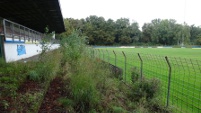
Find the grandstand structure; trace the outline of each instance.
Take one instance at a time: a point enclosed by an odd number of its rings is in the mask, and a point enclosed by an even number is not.
[[[40,43],[43,38],[44,38],[43,35],[47,26],[51,33],[52,32],[60,33],[65,31],[65,29],[62,15],[59,0],[1,0],[0,3],[0,56],[8,62],[14,61],[30,57],[39,54],[41,50]],[[55,49],[59,47],[59,45],[57,44],[53,44],[50,49]]]

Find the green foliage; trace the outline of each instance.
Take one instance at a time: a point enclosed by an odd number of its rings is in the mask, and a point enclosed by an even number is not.
[[[77,43],[80,41],[75,41],[71,42],[71,37],[72,38],[79,40],[78,35],[75,35],[71,36],[71,34],[68,38],[69,41],[65,43],[76,43],[74,44],[70,44],[68,45],[72,47],[60,46],[63,48],[61,48],[63,52],[66,56],[65,57],[72,60],[66,60],[66,62],[64,66],[67,65],[69,66],[68,73],[66,76],[70,76],[70,85],[68,85],[71,91],[70,95],[67,100],[62,100],[63,102],[62,101],[63,104],[67,103],[67,108],[69,108],[69,106],[73,107],[75,111],[80,112],[94,112],[102,109],[101,105],[100,107],[101,101],[101,93],[105,94],[110,86],[109,84],[113,84],[114,82],[110,81],[112,80],[107,78],[112,75],[109,74],[111,74],[107,65],[100,62],[97,62],[92,59],[88,58],[90,57],[88,49],[83,46],[80,49]],[[81,51],[79,53],[79,57],[75,58],[77,59],[72,58],[77,51]],[[64,52],[70,52],[66,54]],[[72,99],[73,103],[70,102]],[[75,63],[76,64],[71,64],[71,63]],[[69,105],[70,103],[73,105]],[[82,51],[79,50],[82,49]],[[83,43],[84,45],[84,40]]]
[[[54,32],[50,33],[49,34],[49,30],[47,26],[45,29],[45,33],[42,39],[40,45],[41,43],[41,48],[42,50],[40,56],[40,57],[44,57],[44,54],[48,51],[49,51],[53,43],[53,38]]]
[[[60,65],[57,63],[60,62],[60,56],[61,58],[59,51],[57,50],[51,51],[53,52],[48,52],[53,44],[54,44],[53,39],[54,32],[50,33],[49,34],[49,30],[46,26],[45,31],[45,33],[43,38],[42,39],[41,46],[42,52],[40,53],[39,60],[40,61],[36,62],[36,66],[35,66],[34,70],[33,70],[28,73],[28,77],[30,80],[37,81],[46,81],[51,79],[54,78],[55,74],[59,69],[58,69]]]
[[[0,101],[0,106],[3,106],[5,110],[6,109],[10,106],[10,104],[6,98],[4,97],[11,97],[9,98],[13,99],[15,98],[17,93],[16,92],[19,86],[19,83],[17,79],[16,78],[12,78],[8,76],[6,77],[7,76],[4,76],[0,77],[0,90],[1,88],[0,95],[0,99],[1,103]]]
[[[99,99],[98,92],[96,88],[96,84],[93,80],[92,76],[87,70],[86,72],[86,68],[88,69],[85,63],[86,59],[85,60],[85,55],[87,56],[85,53],[86,49],[85,45],[85,41],[83,37],[81,37],[76,33],[78,32],[74,32],[66,38],[64,38],[63,37],[61,46],[62,52],[64,55],[63,64],[69,64],[71,70],[68,70],[72,72],[71,75],[71,81],[70,85],[72,101],[73,101],[74,105],[71,106],[75,107],[73,108],[81,112],[88,112],[94,108],[99,103]]]
[[[45,81],[49,79],[50,79],[52,74],[51,73],[53,68],[54,70],[54,68],[53,64],[48,64],[51,62],[46,62],[44,63],[39,63],[36,69],[36,71],[39,75],[39,77],[41,81]]]
[[[195,44],[195,39],[196,39],[198,35],[197,31],[200,31],[197,29],[200,29],[201,30],[199,27],[191,26],[190,26],[185,23],[182,25],[183,24],[178,24],[177,25],[176,20],[171,19],[167,20],[169,19],[160,20],[162,19],[155,19],[150,22],[152,23],[145,23],[142,28],[142,37],[141,42],[146,42],[144,43],[152,42],[153,44],[170,45],[177,45],[184,46],[191,44]]]
[[[84,37],[80,37],[78,33],[76,32],[78,31],[74,31],[73,33],[66,38],[62,38],[61,44],[62,50],[62,52],[64,56],[62,60],[63,60],[63,62],[69,61],[70,64],[78,62],[78,60],[81,56],[85,48],[85,41]]]
[[[4,67],[6,64],[5,60],[2,58],[0,58],[0,67]]]
[[[39,81],[40,80],[39,75],[37,72],[32,70],[32,71],[29,72],[29,76],[28,76],[30,80],[37,81]]]
[[[99,102],[99,97],[98,92],[96,88],[96,85],[93,80],[90,76],[79,74],[81,75],[73,75],[71,79],[71,83],[70,85],[72,93],[74,103],[76,104],[77,109],[80,109],[78,110],[82,112],[86,112],[90,110],[92,110],[90,109],[96,107],[96,106]]]
[[[60,71],[60,63],[59,65],[61,58],[60,60],[61,56],[61,55],[59,50],[56,50],[52,51],[48,53],[43,54],[43,59],[41,59],[37,62],[35,62],[35,64],[34,69],[28,72],[28,77],[30,80],[37,81],[37,82],[40,81],[42,82],[47,81],[53,79],[56,75],[57,72]]]
[[[18,63],[6,63],[5,61],[1,61],[0,64],[1,62],[0,69],[0,85],[3,89],[1,90],[5,91],[2,93],[6,96],[9,96],[10,94],[12,95],[18,88],[21,83],[23,83],[23,82],[26,78],[26,74],[24,73],[27,73],[29,71],[28,66],[30,64]]]
[[[75,105],[74,104],[74,103],[71,99],[65,98],[59,98],[58,101],[60,103],[66,108],[67,107]]]
[[[130,92],[129,97],[132,99],[130,100],[137,101],[138,101],[139,103],[140,99],[144,98],[148,101],[154,98],[160,91],[160,87],[159,80],[155,79],[147,80],[143,79],[142,81],[135,82],[132,87],[131,90],[131,94]]]
[[[94,15],[90,16],[85,19],[78,19],[68,18],[64,19],[65,26],[66,28],[66,32],[62,33],[60,37],[64,37],[69,36],[74,29],[78,30],[83,34],[81,35],[87,36],[90,45],[112,45],[116,44],[125,45],[129,45],[132,43],[137,44],[142,43],[140,44],[155,45],[181,45],[179,46],[194,45],[200,42],[198,40],[201,33],[201,28],[194,25],[189,26],[185,23],[183,24],[179,24],[173,19],[154,19],[150,22],[149,23],[145,23],[142,27],[142,31],[140,31],[139,26],[137,22],[130,23],[129,19],[125,18],[120,18],[115,21],[111,19],[106,20],[102,17],[98,17],[98,16]]]
[[[142,81],[138,81],[132,84],[129,91],[127,91],[128,97],[132,102],[137,103],[137,107],[136,105],[133,107],[138,108],[134,111],[137,112],[161,112],[170,113],[171,111],[170,109],[165,107],[161,102],[161,95],[160,97],[161,92],[160,81],[156,79],[149,79],[143,78]]]
[[[0,92],[0,96],[4,96],[2,97],[7,96],[15,97],[16,95],[16,90],[18,89],[19,85],[19,83],[16,78],[6,77],[0,77],[0,88],[2,92]]]
[[[82,38],[75,32],[67,38],[63,37],[61,49],[65,59],[62,60],[63,66],[65,70],[67,70],[65,75],[62,77],[68,78],[66,82],[70,82],[65,87],[69,94],[58,100],[64,107],[72,112],[115,112],[113,113],[144,111],[146,112],[155,111],[154,108],[155,107],[160,110],[162,109],[161,104],[155,104],[160,102],[156,99],[159,93],[160,89],[159,87],[160,85],[158,80],[145,80],[144,78],[142,82],[139,81],[140,75],[139,71],[136,67],[132,68],[133,83],[131,84],[124,83],[114,76],[111,71],[116,71],[116,68],[108,65],[108,64],[96,59],[93,59],[93,55],[89,55],[91,51],[85,46],[83,41],[77,41]],[[79,46],[78,42],[79,43],[83,44],[83,46]],[[166,112],[166,110],[163,111]]]
[[[197,45],[201,45],[201,37],[197,39],[196,43]]]
[[[87,36],[88,41],[90,45],[112,45],[115,43],[129,44],[135,41],[138,41],[141,36],[141,31],[140,33],[139,27],[137,22],[130,24],[129,19],[125,18],[118,19],[116,22],[111,19],[106,20],[102,17],[98,17],[94,15],[92,16],[90,16],[85,19],[81,19],[81,20],[69,18],[65,19],[64,20],[66,28],[67,28],[65,34],[64,32],[61,36],[65,37],[70,35],[70,32],[73,32],[73,28],[82,32],[82,35]]]
[[[17,96],[17,90],[18,90],[20,85],[24,82],[26,78],[26,74],[30,69],[32,66],[28,63],[22,63],[18,62],[6,63],[2,58],[0,61],[0,94],[0,106],[3,106],[5,110],[6,109],[11,106],[10,100],[11,102],[11,99],[14,103]]]
[[[119,38],[120,43],[123,44],[129,44],[131,42],[131,38],[129,37],[123,36]]]
[[[5,108],[3,109],[8,109],[9,105],[9,102],[5,100],[2,100],[0,103],[0,107],[1,105]]]
[[[28,78],[31,80],[39,82],[37,81],[45,81],[50,79],[52,75],[52,73],[51,75],[53,68],[54,70],[54,65],[50,63],[52,62],[45,61],[43,60],[42,62],[38,62],[33,71],[32,69],[28,74]]]
[[[140,73],[138,69],[136,68],[138,67],[133,67],[131,70],[131,81],[134,83],[138,81],[140,77]]]
[[[121,107],[114,106],[113,109],[113,113],[126,113],[126,110],[125,110]]]
[[[41,55],[38,61],[32,62],[32,61],[25,63],[20,62],[15,62],[7,63],[3,60],[1,58],[0,63],[0,108],[3,108],[2,107],[6,109],[10,107],[10,108],[14,109],[15,108],[16,109],[10,112],[18,112],[16,111],[23,112],[37,112],[38,109],[44,95],[43,96],[44,91],[47,91],[45,89],[35,92],[29,92],[29,91],[24,94],[25,93],[19,93],[18,90],[21,90],[20,86],[24,83],[26,83],[27,78],[34,81],[39,82],[36,84],[40,84],[43,88],[48,86],[49,81],[55,77],[57,73],[60,69],[61,52],[59,50],[55,50],[50,52],[46,52],[49,50],[47,48]]]
[[[17,110],[19,112],[37,112],[38,108],[39,108],[40,102],[43,96],[44,95],[40,92],[37,92],[33,93],[28,92],[24,94],[19,94],[18,98],[20,99],[16,102],[17,106],[16,104]]]

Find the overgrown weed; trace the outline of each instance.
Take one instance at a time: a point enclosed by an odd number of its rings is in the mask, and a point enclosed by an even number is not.
[[[139,80],[141,77],[138,69],[132,69],[132,83],[125,83],[116,78],[112,67],[106,63],[96,59],[90,53],[90,49],[84,44],[86,40],[74,31],[69,37],[62,40],[62,45],[61,49],[64,56],[62,59],[62,66],[65,67],[66,72],[63,77],[70,79],[69,86],[65,86],[70,90],[70,94],[65,97],[60,103],[64,105],[67,108],[74,112],[110,112],[117,113],[121,112],[125,113],[130,112],[138,112],[142,113],[153,112],[170,112],[166,108],[161,105],[163,104],[158,104],[161,100],[157,97],[160,93],[160,83],[157,79],[152,79],[148,80],[143,77],[143,80]]]

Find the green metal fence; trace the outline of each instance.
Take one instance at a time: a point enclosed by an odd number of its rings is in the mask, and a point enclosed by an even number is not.
[[[162,94],[164,105],[173,107],[174,108],[174,112],[190,113],[201,113],[201,61],[199,60],[194,60],[190,59],[159,56],[159,55],[144,54],[132,52],[115,51],[102,49],[95,49],[93,53],[95,57],[96,57],[111,64],[120,68],[123,70],[123,80],[127,82],[131,82],[131,71],[134,69],[138,71],[139,71],[139,73],[147,78],[157,78],[161,81],[162,85]]]

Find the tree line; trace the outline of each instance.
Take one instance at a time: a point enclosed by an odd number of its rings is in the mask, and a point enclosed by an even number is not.
[[[64,20],[66,31],[60,35],[61,37],[70,35],[73,30],[79,30],[82,35],[86,36],[90,45],[143,45],[141,44],[148,45],[181,45],[179,46],[188,45],[201,45],[201,27],[193,25],[187,25],[186,23],[182,24],[178,24],[175,19],[155,19],[148,23],[143,24],[141,31],[137,22],[131,22],[126,18],[122,18],[118,19],[115,21],[111,19],[105,20],[104,17],[99,17],[94,15],[88,17],[84,19],[78,19],[68,18],[64,19]]]

